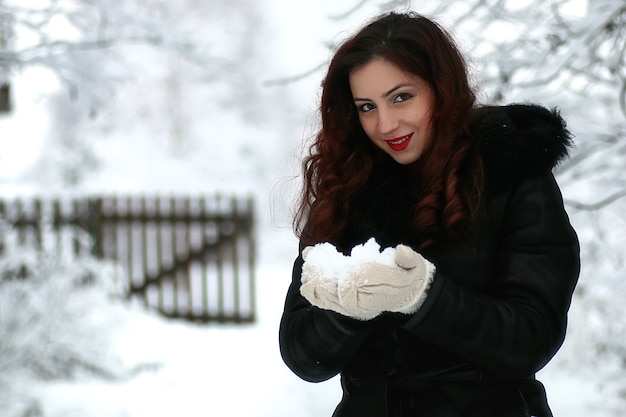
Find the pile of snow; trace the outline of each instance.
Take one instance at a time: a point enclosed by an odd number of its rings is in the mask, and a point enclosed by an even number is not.
[[[368,262],[374,262],[390,266],[396,266],[394,259],[395,249],[389,247],[381,251],[380,245],[376,242],[375,238],[370,238],[367,242],[353,247],[349,255],[345,255],[339,251],[335,246],[327,242],[319,243],[309,248],[305,248],[305,269],[311,268],[319,272],[324,276],[333,277],[340,281],[349,271]]]

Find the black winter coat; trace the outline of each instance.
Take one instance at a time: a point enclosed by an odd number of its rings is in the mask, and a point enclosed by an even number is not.
[[[370,321],[360,321],[312,306],[299,292],[303,261],[301,255],[294,261],[292,282],[287,294],[279,338],[283,359],[293,372],[305,380],[315,382],[324,381],[340,373],[344,397],[332,417],[416,417],[420,416],[477,417],[552,417],[542,384],[535,379],[535,373],[549,361],[560,347],[565,337],[567,314],[579,272],[579,243],[563,206],[562,197],[551,171],[567,154],[570,137],[559,114],[537,106],[516,105],[484,108],[472,123],[486,173],[486,196],[478,232],[461,243],[442,242],[429,247],[421,253],[438,268],[427,298],[418,312],[410,316],[386,313]],[[345,250],[374,236],[384,246],[413,243],[406,222],[410,205],[399,168],[390,165],[372,176],[370,183],[360,195],[344,242]]]

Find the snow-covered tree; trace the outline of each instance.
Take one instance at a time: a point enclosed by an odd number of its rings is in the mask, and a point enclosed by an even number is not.
[[[110,94],[112,89],[110,77],[103,77],[101,65],[118,46],[133,44],[143,44],[171,50],[181,54],[193,55],[192,46],[182,32],[182,28],[176,28],[178,13],[167,7],[167,2],[159,0],[71,0],[64,1],[52,0],[3,0],[0,4],[0,19],[4,41],[0,43],[0,77],[5,80],[26,67],[37,65],[47,67],[65,83],[72,93],[89,95],[94,105]]]
[[[209,58],[208,52],[194,47],[180,20],[180,11],[170,2],[159,0],[1,0],[0,5],[0,103],[4,92],[5,104],[10,100],[9,93],[15,96],[23,93],[11,84],[12,79],[28,70],[36,69],[50,79],[49,84],[58,84],[57,91],[47,98],[51,114],[51,131],[37,163],[35,176],[46,178],[48,182],[64,186],[75,185],[97,167],[95,155],[87,138],[88,124],[116,94],[133,75],[134,69],[129,61],[132,55],[128,48],[150,48],[203,66]]]
[[[626,173],[622,168],[626,151],[623,140],[626,129],[626,3],[612,0],[577,1],[571,0],[553,0],[548,2],[537,0],[524,2],[444,1],[433,12],[445,16],[459,36],[477,67],[477,81],[484,94],[483,100],[492,102],[539,101],[561,109],[577,138],[575,156],[558,171],[563,183],[593,184],[593,194],[587,186],[572,194],[567,203],[574,210],[595,210],[605,207],[626,196]]]
[[[61,86],[38,102],[49,115],[50,126],[42,153],[22,179],[30,182],[41,181],[46,189],[81,185],[99,167],[94,139],[121,130],[119,124],[136,127],[140,118],[158,148],[163,137],[171,154],[185,158],[194,148],[194,141],[206,141],[206,128],[214,129],[218,111],[236,114],[249,124],[262,123],[270,109],[261,105],[264,93],[258,81],[258,57],[264,41],[263,25],[257,2],[252,0],[214,1],[183,0],[175,2],[164,0],[41,0],[37,1],[1,0],[0,16],[5,16],[15,37],[4,49],[0,44],[0,76],[7,80],[32,68],[52,74],[53,82],[59,81]],[[255,164],[254,155],[265,150],[241,141],[238,146],[243,157]],[[129,102],[135,103],[138,95],[146,98],[141,108],[129,109]],[[17,97],[20,93],[16,81],[12,94]],[[218,151],[204,158],[220,157]],[[205,167],[213,166],[206,159]]]

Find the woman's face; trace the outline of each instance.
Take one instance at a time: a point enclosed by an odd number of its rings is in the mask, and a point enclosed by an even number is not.
[[[434,91],[421,77],[408,75],[396,66],[381,58],[376,58],[365,65],[352,72],[349,77],[350,87],[361,125],[372,142],[400,164],[410,164],[418,160],[424,153],[434,136],[431,120],[435,102]]]

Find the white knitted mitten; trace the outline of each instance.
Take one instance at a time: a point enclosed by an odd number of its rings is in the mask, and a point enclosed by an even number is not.
[[[358,314],[357,318],[364,320],[372,318],[385,311],[409,314],[415,313],[426,299],[428,289],[433,279],[435,271],[435,266],[408,246],[398,245],[395,249],[394,257],[395,265],[390,265],[378,262],[368,262],[352,267],[345,278],[340,279],[337,287],[339,304],[346,310]]]
[[[313,305],[323,309],[335,311],[343,315],[352,317],[353,313],[344,308],[340,303],[338,296],[338,279],[336,275],[314,263],[307,262],[307,257],[313,247],[309,246],[303,250],[302,255],[305,262],[302,269],[300,293]]]

